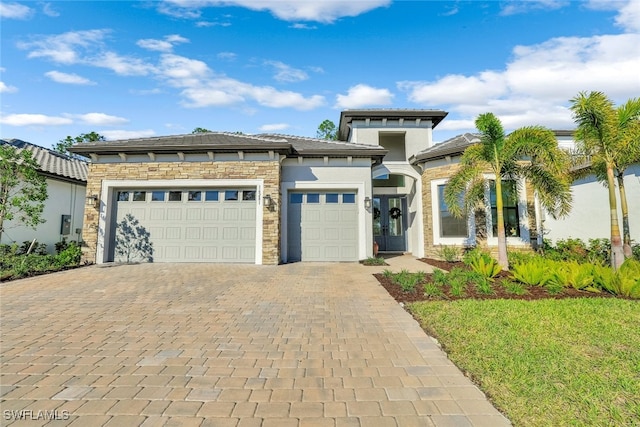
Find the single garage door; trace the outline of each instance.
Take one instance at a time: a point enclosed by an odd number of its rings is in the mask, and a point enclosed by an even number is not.
[[[256,249],[256,189],[233,188],[229,189],[197,189],[121,189],[114,192],[117,224],[112,224],[112,259],[118,262],[127,261],[127,255],[135,250],[127,240],[127,228],[120,225],[128,214],[137,220],[152,244],[152,257],[154,262],[232,262],[255,263]],[[117,241],[114,237],[119,233],[122,238]],[[129,230],[129,234],[135,234]]]
[[[288,203],[288,261],[358,261],[358,216],[355,192],[343,191],[325,191],[323,192],[290,192]]]

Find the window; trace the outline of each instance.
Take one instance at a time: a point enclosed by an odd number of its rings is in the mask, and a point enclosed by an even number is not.
[[[256,191],[252,190],[245,190],[244,192],[243,190],[242,200],[245,201],[255,201],[256,197]]]
[[[129,199],[129,192],[127,191],[119,191],[117,194],[117,201],[128,201]]]
[[[202,193],[201,191],[189,191],[188,194],[188,201],[201,201]]]
[[[444,200],[444,192],[446,185],[438,185],[439,218],[440,228],[440,237],[467,237],[468,235],[467,223],[468,223],[466,215],[461,218],[456,218],[450,213],[447,205]]]
[[[218,191],[217,191],[210,190],[205,192],[205,201],[217,201],[219,200],[219,196]]]
[[[330,204],[337,203],[339,202],[339,198],[337,193],[330,193],[326,194],[326,203]]]
[[[307,203],[311,203],[316,204],[314,203],[319,203],[320,196],[319,193],[308,193],[307,196]]]
[[[512,180],[502,180],[502,188],[503,210],[505,230],[507,237],[516,237],[520,236],[520,232],[518,206],[518,199],[517,182]],[[490,198],[492,222],[493,236],[497,237],[497,209],[495,180],[490,180]]]
[[[345,204],[351,204],[355,203],[355,194],[351,193],[346,193],[342,195],[342,202]]]
[[[133,194],[133,201],[146,201],[146,192],[144,191],[134,191]]]
[[[403,175],[390,174],[386,176],[374,179],[372,181],[374,187],[405,187],[405,180]]]
[[[181,201],[182,199],[182,192],[180,191],[169,191],[169,201]]]
[[[299,193],[291,193],[290,196],[290,203],[293,204],[301,204],[303,199],[303,194]]]
[[[165,199],[165,192],[163,191],[153,191],[151,194],[151,201],[164,201]]]
[[[228,190],[226,191],[225,192],[225,201],[237,201],[238,199],[238,191],[236,190]]]

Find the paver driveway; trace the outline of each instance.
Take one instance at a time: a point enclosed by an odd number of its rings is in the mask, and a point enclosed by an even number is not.
[[[90,267],[0,285],[2,331],[2,421],[2,425],[146,426],[498,426],[510,424],[489,404],[484,395],[461,374],[417,324],[378,284],[367,268],[357,264],[297,264],[278,266],[252,266],[193,264],[147,264],[106,268]]]

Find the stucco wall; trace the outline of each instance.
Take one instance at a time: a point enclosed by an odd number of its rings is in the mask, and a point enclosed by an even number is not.
[[[48,197],[46,201],[43,216],[46,221],[35,229],[30,228],[13,221],[6,221],[5,230],[2,235],[1,243],[6,244],[19,243],[36,238],[39,243],[45,243],[49,253],[55,253],[55,243],[62,241],[61,228],[61,215],[71,215],[71,234],[64,236],[69,241],[78,241],[81,235],[74,233],[76,229],[82,229],[85,198],[85,185],[47,178],[47,189]]]
[[[317,190],[341,188],[346,189],[353,189],[358,191],[357,200],[359,215],[359,231],[360,241],[359,256],[361,260],[373,255],[372,220],[371,212],[367,212],[364,207],[364,197],[372,197],[370,159],[353,158],[350,164],[347,159],[331,159],[325,164],[323,159],[315,159],[311,158],[299,163],[297,159],[284,159],[282,166],[282,193],[283,198],[282,209],[282,217],[285,224],[287,219],[287,208],[286,192],[290,190]],[[286,255],[286,226],[282,231],[283,259]]]
[[[149,162],[131,163],[111,163],[91,164],[89,168],[89,177],[87,187],[87,194],[94,194],[99,196],[101,202],[99,210],[93,207],[86,207],[84,214],[83,238],[86,244],[83,253],[85,260],[95,263],[97,251],[100,215],[107,215],[109,201],[107,195],[101,194],[103,180],[198,180],[264,179],[264,194],[270,194],[278,208],[272,211],[264,209],[263,222],[262,264],[278,264],[280,256],[279,248],[280,228],[280,166],[278,161],[239,161],[217,162],[204,162],[184,162],[162,163]]]
[[[588,239],[603,238],[610,239],[610,217],[608,191],[605,185],[597,181],[591,176],[587,178],[575,181],[572,186],[573,206],[570,214],[567,218],[555,220],[547,214],[543,223],[545,232],[544,238],[549,239],[555,243],[558,239],[579,238],[587,243]],[[636,243],[640,243],[640,164],[636,164],[626,170],[624,181],[629,212],[629,217],[631,237]],[[618,189],[616,185],[616,192],[619,226],[622,234],[622,216]]]

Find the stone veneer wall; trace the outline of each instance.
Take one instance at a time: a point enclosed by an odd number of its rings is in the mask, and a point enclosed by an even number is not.
[[[424,221],[424,242],[425,256],[432,257],[436,257],[440,248],[434,244],[433,233],[432,202],[431,180],[447,179],[458,171],[460,166],[457,162],[452,164],[425,169],[422,175],[422,196]],[[535,209],[534,202],[534,191],[530,183],[526,182],[526,197],[529,232],[530,232],[530,240],[534,243],[537,236]],[[485,241],[477,241],[478,245],[489,251],[496,257],[498,253],[497,246],[487,246]],[[510,247],[510,250],[525,251],[530,249],[530,247]]]
[[[218,179],[264,179],[264,194],[270,194],[277,208],[273,211],[264,209],[263,224],[263,264],[270,265],[278,265],[280,258],[280,249],[279,245],[280,235],[280,166],[278,161],[241,161],[213,162],[204,162],[129,163],[116,163],[90,164],[87,185],[87,195],[98,195],[101,201],[105,202],[101,194],[102,180],[141,180]],[[95,263],[98,235],[99,210],[91,206],[85,206],[83,230],[83,238],[85,245],[83,252],[83,260]]]

